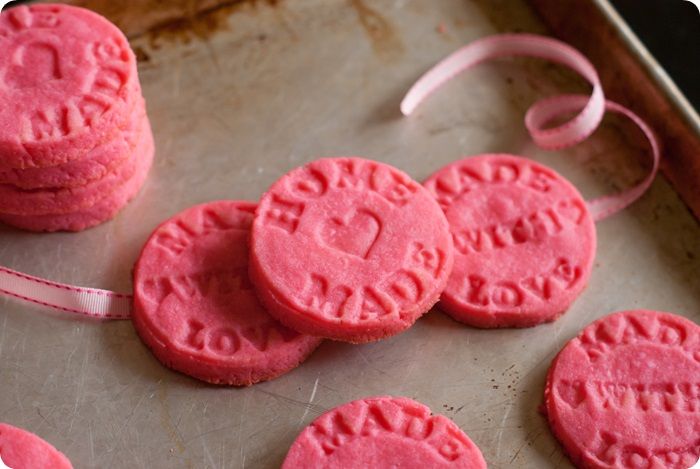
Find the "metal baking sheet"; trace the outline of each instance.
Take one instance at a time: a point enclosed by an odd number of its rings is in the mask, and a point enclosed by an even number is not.
[[[623,187],[642,175],[646,147],[639,134],[622,121],[610,117],[591,139],[570,150],[544,153],[530,142],[521,121],[528,105],[541,96],[587,89],[582,82],[556,66],[529,60],[505,60],[476,68],[445,87],[408,119],[399,117],[398,102],[412,82],[432,64],[464,43],[499,30],[547,32],[524,2],[445,0],[288,0],[281,2],[242,2],[195,15],[176,27],[166,24],[132,39],[141,59],[140,74],[157,143],[157,161],[145,189],[114,221],[79,234],[32,234],[0,227],[0,264],[32,274],[74,284],[130,291],[130,270],[144,240],[160,221],[195,203],[222,198],[255,200],[282,173],[322,155],[361,155],[396,165],[419,180],[462,155],[499,151],[525,155],[556,168],[590,197]],[[67,318],[15,300],[0,299],[0,420],[34,431],[62,450],[80,468],[278,468],[297,433],[325,410],[350,400],[382,393],[412,397],[454,420],[478,444],[491,468],[571,468],[538,411],[548,364],[563,344],[594,319],[617,310],[641,307],[672,311],[700,322],[700,228],[668,183],[660,176],[647,195],[628,210],[598,225],[598,255],[588,289],[556,323],[520,330],[480,330],[463,326],[435,309],[402,335],[361,347],[327,341],[300,368],[276,380],[244,389],[212,387],[162,367],[139,340],[130,322],[99,322]]]

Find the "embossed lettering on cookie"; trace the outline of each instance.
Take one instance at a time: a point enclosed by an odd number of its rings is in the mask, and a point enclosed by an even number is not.
[[[577,467],[585,468],[636,469],[687,469],[693,467],[700,456],[700,326],[682,317],[668,313],[645,310],[635,310],[612,314],[592,323],[566,345],[553,361],[547,377],[544,406],[551,429]]]
[[[502,154],[490,154],[467,158],[444,167],[427,179],[423,184],[436,199],[446,214],[455,246],[454,268],[440,302],[440,308],[457,320],[476,327],[526,327],[553,320],[565,311],[585,288],[592,269],[596,247],[596,233],[593,220],[584,200],[574,186],[553,170],[524,158]]]
[[[23,168],[56,166],[84,156],[86,152],[108,139],[115,128],[125,128],[139,103],[140,87],[138,81],[135,58],[126,39],[120,30],[104,18],[86,9],[56,4],[40,4],[28,6],[17,6],[3,11],[0,15],[0,102],[2,109],[0,116],[0,168]]]
[[[237,201],[216,201],[192,207],[160,225],[146,242],[134,270],[134,300],[133,323],[141,338],[163,364],[186,374],[214,384],[247,385],[277,377],[299,365],[322,342],[319,338],[300,334],[281,325],[270,316],[259,303],[248,279],[248,238],[255,208],[253,203]]]
[[[259,297],[270,313],[289,327],[304,333],[354,343],[368,342],[399,333],[409,327],[436,302],[447,281],[453,262],[453,248],[446,219],[437,203],[427,191],[403,172],[386,164],[359,158],[324,158],[295,169],[276,182],[262,198],[257,209],[251,237],[251,277]]]
[[[323,469],[327,468],[342,469],[426,468],[483,469],[487,467],[480,450],[456,424],[444,416],[431,414],[430,408],[409,398],[384,396],[362,399],[348,403],[331,410],[317,419],[300,434],[292,446],[281,469]]]

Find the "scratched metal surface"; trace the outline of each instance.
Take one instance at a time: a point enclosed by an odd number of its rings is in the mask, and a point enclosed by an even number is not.
[[[465,42],[501,30],[544,31],[521,2],[381,0],[363,3],[334,0],[288,0],[274,6],[245,4],[228,11],[217,33],[197,38],[142,36],[132,40],[141,57],[141,77],[158,146],[157,162],[143,192],[115,221],[83,233],[39,235],[0,228],[0,264],[64,282],[129,291],[130,269],[145,238],[160,221],[195,203],[222,198],[255,199],[282,173],[318,156],[360,154],[398,166],[419,180],[461,155],[492,151],[520,153],[549,164],[571,179],[589,197],[631,182],[642,173],[637,162],[645,147],[624,124],[610,118],[591,140],[570,151],[547,153],[532,147],[520,121],[528,104],[541,95],[581,89],[582,84],[556,67],[526,60],[482,66],[441,90],[409,120],[398,117],[398,101],[409,85],[430,65]],[[599,250],[589,287],[566,315],[552,324],[524,330],[477,330],[458,324],[435,309],[404,334],[362,347],[326,341],[302,367],[276,380],[244,389],[211,387],[161,367],[139,340],[129,321],[105,323],[68,319],[13,300],[0,299],[0,420],[29,429],[56,445],[80,468],[277,468],[298,431],[326,409],[363,396],[390,394],[413,397],[453,419],[480,446],[490,467],[571,467],[538,412],[547,365],[562,345],[592,320],[615,310],[643,307],[671,311],[700,321],[700,229],[665,180],[659,178],[647,195],[632,208],[598,226]]]

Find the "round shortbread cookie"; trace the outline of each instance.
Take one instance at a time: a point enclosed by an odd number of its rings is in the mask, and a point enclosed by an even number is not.
[[[563,313],[585,288],[592,269],[596,247],[595,225],[584,201],[576,188],[553,170],[524,158],[502,154],[492,154],[467,158],[444,167],[427,179],[424,185],[436,199],[446,214],[455,246],[455,260],[453,270],[440,302],[440,307],[458,321],[478,327],[526,327],[553,320]]]
[[[7,467],[14,469],[69,469],[73,467],[67,457],[50,444],[36,435],[8,424],[0,423],[0,461]]]
[[[300,334],[283,326],[271,317],[259,303],[248,279],[248,241],[255,205],[249,202],[217,201],[192,207],[159,226],[145,244],[134,270],[134,304],[133,321],[137,332],[161,362],[171,368],[210,383],[232,385],[250,385],[260,381],[272,379],[298,366],[320,344],[321,339]]]
[[[52,214],[28,216],[18,215],[0,214],[0,222],[25,230],[43,232],[66,231],[81,231],[95,226],[114,218],[139,192],[146,180],[153,162],[155,149],[150,126],[146,127],[143,134],[142,142],[138,144],[132,157],[138,163],[132,177],[123,181],[110,193],[98,200],[93,205],[74,212],[63,214]]]
[[[296,169],[276,181],[260,201],[251,236],[251,277],[260,298],[272,315],[291,328],[309,334],[356,343],[372,341],[398,333],[409,327],[436,302],[447,281],[453,262],[453,250],[446,219],[431,195],[404,173],[386,164],[358,158],[324,158]]]
[[[89,150],[106,141],[114,128],[123,128],[130,115],[134,101],[140,97],[135,57],[126,39],[119,29],[103,17],[86,9],[59,4],[37,4],[6,9],[0,15],[0,99],[0,168],[23,168],[53,166],[84,156]]]
[[[291,447],[281,469],[323,469],[327,468],[342,469],[428,468],[483,469],[487,467],[480,450],[458,426],[446,417],[439,415],[431,415],[430,409],[422,404],[404,397],[377,397],[358,400],[336,407],[318,418],[299,435]]]
[[[667,313],[644,310],[636,310],[612,314],[590,324],[557,355],[550,368],[545,389],[545,408],[550,426],[573,462],[580,468],[648,469],[687,469],[695,464],[700,456],[700,326],[682,317]]]
[[[31,190],[57,188],[70,188],[83,186],[104,177],[112,172],[128,158],[132,156],[146,118],[145,104],[142,98],[126,128],[114,130],[113,135],[110,139],[89,151],[83,158],[76,159],[60,165],[50,167],[0,170],[0,185],[11,185],[23,190]]]
[[[148,145],[147,140],[152,139],[151,129],[147,118],[143,118],[139,125],[137,146],[127,149],[129,154],[112,172],[105,174],[102,178],[89,182],[83,186],[50,188],[31,190],[24,190],[11,185],[0,185],[0,213],[4,214],[28,216],[66,214],[81,211],[94,205],[134,176],[141,163],[138,158],[145,152],[137,150]]]

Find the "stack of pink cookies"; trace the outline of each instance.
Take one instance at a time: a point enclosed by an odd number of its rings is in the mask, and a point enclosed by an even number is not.
[[[0,221],[22,228],[36,231],[81,230],[94,226],[112,218],[137,194],[144,182],[153,161],[154,143],[137,74],[136,59],[125,37],[119,29],[103,17],[84,9],[62,5],[43,4],[7,9],[0,16],[0,101],[3,111],[0,115]]]

